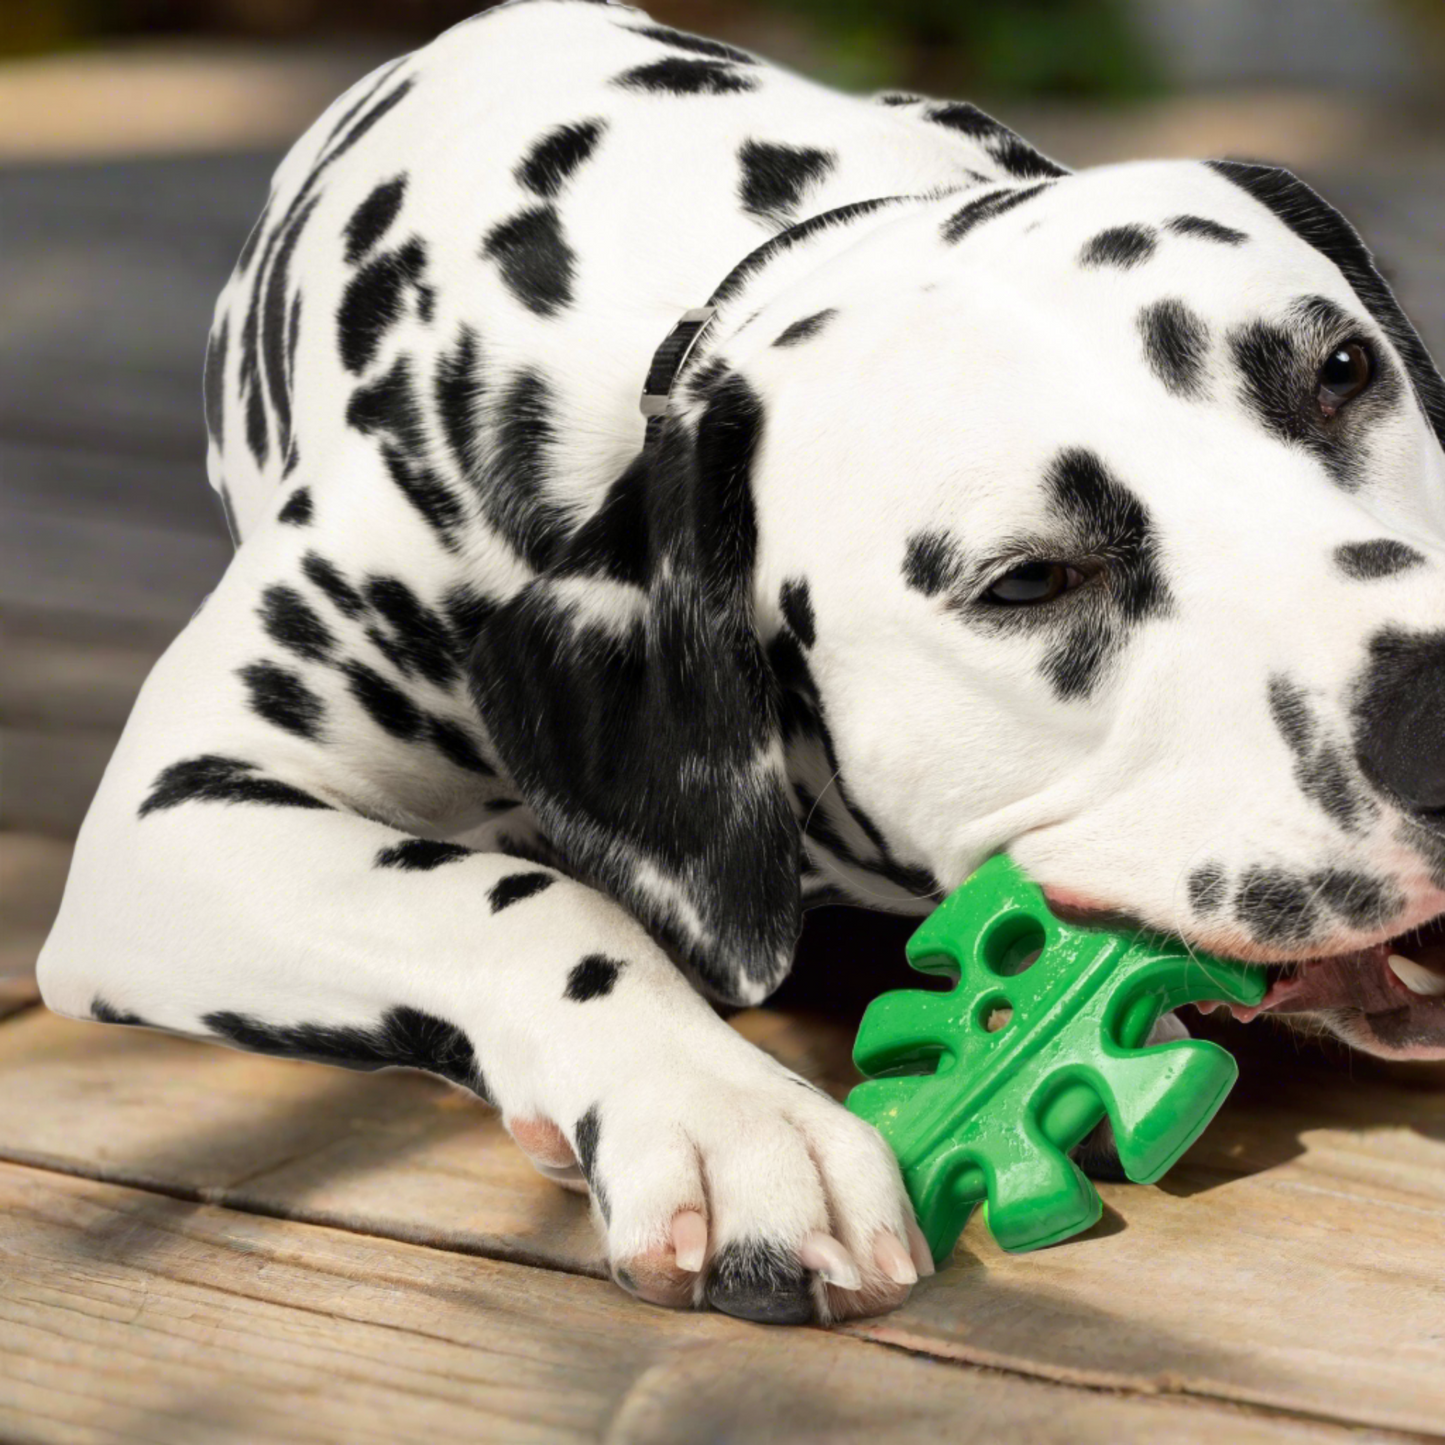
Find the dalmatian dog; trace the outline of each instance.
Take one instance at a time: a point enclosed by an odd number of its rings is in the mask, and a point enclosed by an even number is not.
[[[1142,162],[1069,173],[973,106],[905,95],[848,98],[620,4],[512,0],[379,70],[335,103],[289,153],[217,308],[204,377],[211,474],[239,544],[230,568],[147,681],[85,824],[39,978],[52,1009],[354,1067],[419,1066],[489,1099],[544,1175],[589,1193],[616,1281],[645,1300],[788,1323],[888,1310],[930,1269],[891,1155],[874,1131],[743,1040],[712,1007],[763,1001],[788,971],[803,908],[842,900],[920,915],[994,851],[1007,848],[1065,911],[1122,915],[1271,970],[1265,1009],[1382,1054],[1445,1057],[1445,775],[1445,384],[1350,226],[1289,173],[1244,162]]]

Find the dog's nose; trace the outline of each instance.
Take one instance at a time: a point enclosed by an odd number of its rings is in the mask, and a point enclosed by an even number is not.
[[[1390,631],[1371,640],[1370,659],[1355,706],[1357,759],[1367,777],[1405,807],[1445,826],[1445,634],[1411,635]]]

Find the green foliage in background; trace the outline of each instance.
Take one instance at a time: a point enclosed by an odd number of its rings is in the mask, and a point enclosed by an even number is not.
[[[877,88],[900,84],[940,93],[981,93],[989,95],[1130,99],[1157,93],[1164,87],[1161,70],[1132,19],[1126,0],[774,0],[774,9],[804,18],[818,37],[829,79],[852,88]]]

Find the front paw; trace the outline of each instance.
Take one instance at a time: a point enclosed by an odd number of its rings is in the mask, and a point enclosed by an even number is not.
[[[573,1122],[571,1143],[578,1167],[588,1182],[615,1280],[638,1298],[673,1307],[707,1307],[761,1323],[801,1324],[883,1313],[903,1303],[920,1274],[932,1274],[933,1263],[916,1225],[895,1158],[878,1133],[806,1082],[759,1055],[738,1078],[706,1075],[612,1093]],[[553,1153],[549,1173],[563,1162]]]

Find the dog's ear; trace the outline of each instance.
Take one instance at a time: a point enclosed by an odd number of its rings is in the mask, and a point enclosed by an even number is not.
[[[473,662],[472,687],[495,746],[552,844],[575,869],[638,916],[714,994],[729,1002],[752,1003],[766,996],[788,971],[799,927],[799,832],[785,790],[777,692],[753,619],[752,582],[756,535],[750,472],[763,427],[763,405],[740,375],[715,375],[695,425],[671,415],[653,423],[647,443],[592,517],[559,547],[543,572],[482,622]]]
[[[1379,272],[1367,247],[1347,220],[1312,189],[1288,171],[1275,166],[1234,160],[1215,160],[1207,164],[1269,209],[1279,220],[1335,264],[1401,356],[1420,405],[1441,444],[1445,448],[1445,382],[1411,322],[1404,315],[1388,284]]]

